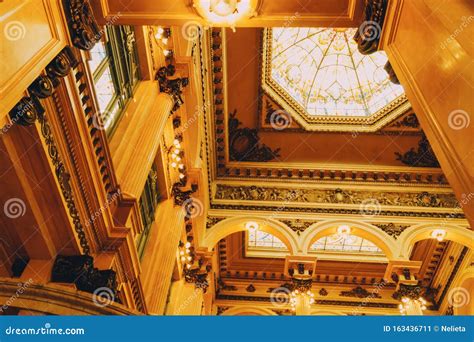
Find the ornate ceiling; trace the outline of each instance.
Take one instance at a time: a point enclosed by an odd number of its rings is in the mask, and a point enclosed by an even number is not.
[[[384,67],[388,60],[384,52],[380,51],[369,55],[361,55],[353,38],[358,29],[352,28],[285,28],[267,29],[263,31],[262,90],[271,97],[301,125],[308,130],[332,130],[343,131],[347,130],[352,132],[356,129],[374,132],[408,110],[409,104],[400,85],[392,83]]]
[[[425,137],[416,117],[398,86],[392,85],[386,76],[371,84],[359,81],[351,85],[352,104],[348,99],[346,107],[334,107],[334,114],[352,110],[367,113],[357,117],[363,120],[376,118],[373,126],[360,124],[367,132],[333,130],[315,131],[294,118],[278,98],[266,92],[262,83],[265,55],[262,51],[265,35],[262,29],[240,28],[234,33],[229,30],[216,28],[205,32],[203,41],[198,43],[195,64],[200,66],[202,80],[209,74],[210,83],[203,82],[205,111],[204,116],[205,145],[203,157],[207,164],[208,195],[209,207],[207,221],[208,233],[222,221],[237,219],[244,222],[255,217],[267,222],[284,225],[295,238],[305,235],[310,227],[331,220],[347,220],[372,225],[395,240],[409,227],[426,222],[443,223],[448,216],[450,221],[466,226],[462,211]],[[233,234],[221,240],[216,247],[219,254],[216,276],[221,279],[217,289],[219,302],[223,311],[237,302],[270,303],[271,289],[280,288],[287,280],[284,257],[289,253],[287,242],[263,232],[242,232]],[[316,278],[318,303],[350,307],[371,288],[379,284],[387,267],[387,255],[375,241],[355,235],[344,237],[333,235],[314,240],[308,254],[317,256]],[[443,250],[428,243],[419,243],[413,253],[418,257],[423,254],[423,262],[428,264]],[[391,298],[391,284],[386,287],[371,306],[397,311],[397,302]],[[391,107],[390,103],[377,102],[378,95],[386,98],[387,91],[392,96],[388,102],[403,102],[395,105],[399,110],[389,110],[382,115],[377,105]],[[381,55],[360,63],[373,63],[363,70],[377,73],[385,58]],[[349,52],[351,30],[339,30],[332,34],[344,34],[347,43],[340,48]],[[357,100],[357,92],[373,96],[373,106]],[[429,284],[434,272],[426,266],[421,276]],[[321,88],[319,83],[310,91],[317,93]],[[284,58],[285,63],[304,64]],[[351,117],[344,115],[333,115],[335,119]],[[332,122],[327,126],[345,124]],[[331,58],[327,53],[328,65]]]

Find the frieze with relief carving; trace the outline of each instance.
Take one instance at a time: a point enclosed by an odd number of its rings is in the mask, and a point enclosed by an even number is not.
[[[381,229],[389,235],[396,239],[397,239],[402,232],[409,227],[410,227],[410,225],[406,225],[390,223],[386,224],[379,224],[375,223],[374,225]]]
[[[289,227],[299,235],[303,232],[311,225],[317,222],[313,221],[309,221],[297,219],[289,219],[285,220],[280,220]]]
[[[233,186],[218,184],[214,199],[221,200],[271,201],[278,202],[299,203],[344,204],[363,204],[370,200],[377,205],[398,206],[425,207],[450,208],[456,208],[458,204],[454,194],[435,194],[427,192],[397,192],[393,191],[381,192],[358,190],[328,189],[295,189],[253,186]]]

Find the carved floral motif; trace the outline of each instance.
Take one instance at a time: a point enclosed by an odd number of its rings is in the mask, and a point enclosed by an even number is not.
[[[257,201],[277,201],[301,203],[320,203],[362,204],[369,200],[378,202],[380,205],[401,206],[428,207],[457,208],[458,204],[454,194],[434,194],[426,192],[413,193],[407,192],[397,192],[393,191],[381,192],[336,189],[332,190],[328,189],[301,189],[297,190],[293,189],[253,186],[232,186],[219,184],[216,190],[215,199]]]

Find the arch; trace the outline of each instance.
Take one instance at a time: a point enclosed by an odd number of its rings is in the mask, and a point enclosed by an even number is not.
[[[460,276],[455,285],[450,290],[451,295],[456,296],[456,305],[453,305],[453,311],[454,315],[474,315],[474,301],[471,297],[471,294],[474,293],[474,266],[470,266],[463,271]]]
[[[412,249],[415,243],[421,240],[428,239],[432,239],[431,234],[434,229],[446,229],[446,234],[445,239],[459,243],[471,249],[474,249],[474,232],[467,228],[452,224],[443,224],[430,223],[426,224],[420,224],[409,227],[400,234],[398,241],[400,248],[399,254],[401,258],[409,258]]]
[[[354,235],[359,236],[372,242],[381,249],[389,260],[394,258],[398,249],[395,239],[390,236],[379,228],[368,223],[351,220],[327,220],[312,225],[301,235],[302,243],[302,249],[305,253],[309,252],[309,248],[313,242],[323,237],[337,233],[337,227],[341,225],[349,225],[351,228],[351,234]]]
[[[250,221],[255,221],[260,225],[259,230],[266,232],[275,236],[281,240],[285,244],[288,249],[290,254],[294,254],[299,250],[298,246],[298,242],[292,230],[282,222],[272,219],[262,217],[248,216],[239,216],[226,219],[221,221],[206,231],[206,235],[203,241],[203,246],[210,250],[223,238],[231,234],[241,231],[246,231],[245,224]]]
[[[248,315],[254,316],[252,315],[265,316],[276,316],[277,314],[271,310],[266,308],[247,307],[243,306],[237,306],[231,308],[227,310],[222,313],[223,316],[230,316],[245,315],[250,316]]]

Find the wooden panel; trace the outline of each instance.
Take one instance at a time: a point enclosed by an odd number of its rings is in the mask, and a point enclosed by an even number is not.
[[[4,125],[6,113],[21,97],[23,92],[40,73],[52,59],[66,44],[66,36],[61,19],[59,1],[37,0],[13,0],[0,3],[0,13],[2,20],[0,24],[0,32],[2,32],[2,45],[0,69],[0,124]]]
[[[472,95],[474,82],[472,37],[474,30],[471,22],[474,5],[465,1],[412,1],[398,0],[392,2],[389,8],[382,38],[382,48],[386,50],[392,65],[401,82],[437,157],[471,224],[474,225],[474,208],[468,199],[468,195],[474,192],[474,169],[472,161],[474,141],[471,118],[474,111],[474,99]]]

